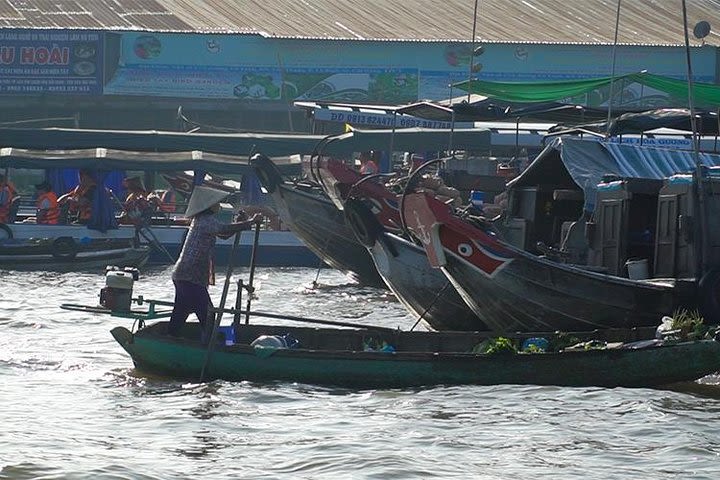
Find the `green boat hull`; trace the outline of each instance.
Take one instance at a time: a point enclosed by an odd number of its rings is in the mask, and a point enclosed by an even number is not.
[[[649,387],[694,380],[720,370],[720,341],[706,340],[635,349],[619,348],[532,354],[474,354],[460,348],[474,344],[481,339],[481,334],[470,332],[400,332],[388,334],[362,330],[301,328],[253,325],[242,328],[247,339],[230,346],[218,344],[213,350],[206,367],[205,378],[235,381],[281,381],[360,388],[390,388],[470,384],[481,385],[514,384],[555,385],[561,386]],[[164,335],[165,324],[155,324],[134,334],[122,327],[113,328],[112,335],[128,353],[139,370],[150,373],[198,380],[209,350],[198,341],[192,340],[197,330],[180,339]],[[256,349],[246,340],[264,333],[272,335],[280,332],[290,333],[308,347],[335,344],[333,348]],[[395,352],[363,351],[361,343],[372,335],[376,339],[383,335],[398,348]]]

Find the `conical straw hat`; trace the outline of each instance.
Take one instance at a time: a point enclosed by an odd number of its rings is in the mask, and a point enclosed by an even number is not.
[[[204,186],[195,186],[191,195],[185,215],[189,217],[193,216],[209,208],[227,198],[230,194],[227,192]]]

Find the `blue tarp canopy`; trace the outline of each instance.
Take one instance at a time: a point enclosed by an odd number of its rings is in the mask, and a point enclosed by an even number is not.
[[[508,184],[511,189],[541,185],[553,185],[557,188],[571,188],[577,186],[585,192],[585,208],[590,211],[594,210],[596,187],[605,175],[613,175],[621,178],[664,179],[675,174],[692,172],[696,169],[695,157],[692,151],[673,149],[656,148],[625,144],[620,144],[592,139],[565,136],[556,138],[541,152],[522,174]],[[703,166],[720,166],[720,154],[699,153],[699,161]]]

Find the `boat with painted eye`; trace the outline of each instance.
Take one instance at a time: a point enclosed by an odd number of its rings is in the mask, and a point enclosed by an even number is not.
[[[493,330],[499,332],[525,330],[548,331],[649,326],[679,310],[698,310],[709,324],[720,320],[718,236],[718,186],[720,182],[720,156],[713,154],[694,155],[686,151],[617,144],[568,136],[555,139],[520,176],[509,183],[507,214],[494,220],[470,209],[454,209],[435,196],[424,192],[407,194],[402,205],[410,233],[424,246],[431,264],[445,274],[468,305]]]
[[[379,274],[398,299],[408,310],[428,327],[435,330],[475,331],[488,329],[475,313],[467,306],[450,282],[440,271],[430,267],[423,248],[402,233],[400,216],[398,208],[399,196],[374,179],[362,176],[339,161],[332,159],[320,159],[316,170],[322,179],[328,195],[338,208],[342,208],[346,221],[360,244],[366,247]]]
[[[533,353],[516,353],[510,350],[493,353],[479,353],[488,340],[487,334],[480,332],[429,332],[366,328],[321,328],[272,325],[241,325],[234,333],[234,341],[220,337],[212,355],[208,358],[208,347],[199,341],[200,333],[198,323],[186,324],[179,337],[167,336],[167,322],[158,322],[134,332],[122,327],[113,328],[112,335],[131,357],[138,372],[197,380],[204,369],[205,378],[233,381],[279,381],[361,388],[394,388],[473,384],[482,385],[509,384],[621,387],[650,387],[695,380],[720,370],[720,343],[714,340],[701,340],[672,343],[655,340],[638,341],[646,332],[636,329],[586,333],[577,339],[594,340],[578,349],[565,348],[555,352]],[[527,336],[508,339],[495,339],[494,345],[543,344],[541,340]],[[545,336],[546,345],[552,345],[555,339]],[[602,346],[585,350],[587,345]]]
[[[309,177],[300,182],[285,181],[275,163],[264,152],[253,157],[251,162],[262,185],[271,194],[281,219],[320,258],[329,265],[347,274],[363,284],[377,286],[385,285],[364,245],[357,240],[343,213],[327,192],[334,188],[311,159]],[[441,151],[446,149],[450,137],[456,147],[471,150],[485,150],[490,142],[490,131],[485,129],[459,129],[454,131],[437,129],[410,128],[395,131],[389,130],[357,130],[324,138],[317,146],[311,157],[347,157],[353,153],[374,150],[382,151],[392,147],[394,151]]]
[[[104,270],[107,265],[117,265],[123,267],[141,267],[147,262],[150,252],[149,246],[136,246],[132,240],[122,239],[99,239],[83,238],[77,241],[71,237],[58,237],[56,238],[6,239],[0,240],[0,269],[7,270],[37,270],[67,272],[71,271]]]

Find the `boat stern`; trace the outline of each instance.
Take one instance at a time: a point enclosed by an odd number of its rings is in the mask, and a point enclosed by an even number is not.
[[[130,351],[129,347],[133,342],[133,335],[131,331],[124,327],[116,327],[111,330],[112,336],[123,348],[126,352],[132,356],[132,352]]]

